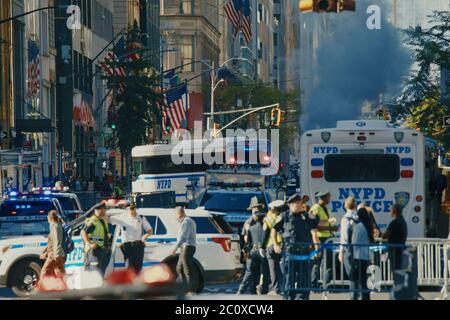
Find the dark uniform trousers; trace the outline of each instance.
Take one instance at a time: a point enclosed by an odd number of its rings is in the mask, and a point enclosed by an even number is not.
[[[129,267],[132,268],[138,273],[142,270],[143,264],[144,253],[145,245],[142,241],[137,241],[133,242],[128,242],[124,243],[122,247],[122,251],[124,255],[124,257],[128,262]]]
[[[260,255],[260,249],[264,240],[265,232],[262,223],[257,223],[249,228],[249,234],[250,238],[249,243],[252,249],[250,250],[246,265],[246,270],[238,292],[240,294],[246,293],[257,294],[257,286],[262,294],[268,293],[270,273],[267,258]],[[262,276],[263,282],[261,286],[259,285]]]
[[[239,288],[239,294],[249,293],[252,294],[256,294],[256,289],[259,284],[261,279],[261,275],[263,275],[263,279],[269,279],[269,267],[268,263],[267,258],[261,256],[258,249],[252,249],[247,260],[245,274],[243,279]],[[268,291],[268,283],[264,280],[261,290],[264,293]]]
[[[331,249],[322,250],[322,254],[319,258],[315,259],[312,268],[312,288],[317,289],[319,288],[319,281],[321,272],[324,276],[322,286],[325,290],[328,284],[332,278],[332,267],[333,253]],[[319,238],[322,245],[326,243],[331,238]]]
[[[285,277],[285,298],[288,300],[309,300],[310,296],[311,286],[311,273],[312,265],[311,260],[308,259],[303,261],[299,261],[291,259],[288,257],[284,259],[284,265],[286,266]],[[310,252],[306,250],[292,250],[290,255],[307,256]]]
[[[271,283],[270,284],[269,291],[273,291],[277,293],[281,293],[282,283],[282,276],[281,261],[282,255],[275,252],[274,247],[272,246],[267,249],[267,256],[270,274]]]
[[[309,300],[311,288],[311,280],[312,260],[308,259],[311,252],[311,247],[312,241],[311,230],[316,229],[318,222],[318,217],[305,213],[296,215],[286,212],[283,217],[283,227],[284,249],[285,255],[283,261],[285,273],[284,278],[284,298],[290,300]]]

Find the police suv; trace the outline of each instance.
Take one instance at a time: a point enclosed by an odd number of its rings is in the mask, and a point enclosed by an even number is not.
[[[47,197],[16,197],[14,196],[2,201],[0,205],[0,239],[6,237],[14,237],[26,235],[44,235],[48,234],[48,227],[47,216],[49,211],[56,210],[60,216],[66,219],[64,212],[58,200]]]
[[[187,215],[195,221],[197,226],[197,249],[194,257],[195,275],[198,280],[197,291],[201,291],[205,283],[211,283],[226,282],[238,277],[241,272],[239,237],[233,234],[230,227],[224,220],[222,215],[203,210],[186,210]],[[43,236],[29,236],[0,240],[0,287],[10,287],[18,296],[28,296],[34,292],[43,262],[38,257],[47,244],[47,238]],[[171,255],[180,229],[180,224],[176,219],[172,209],[138,209],[138,213],[149,221],[155,234],[147,240],[144,258],[144,268],[166,262],[174,271],[179,257]],[[73,239],[75,243],[75,249],[67,258],[65,266],[69,288],[74,289],[80,289],[80,279],[84,265],[84,257],[83,242],[80,235],[84,219],[79,218],[73,226]],[[119,247],[122,242],[121,235],[121,229],[110,225],[110,231],[112,235],[112,254],[107,273],[127,267]],[[123,209],[109,209],[106,214],[111,215],[123,214],[127,211]]]
[[[235,170],[212,170],[208,171],[207,178],[208,187],[200,195],[196,201],[196,206],[203,209],[225,214],[225,220],[232,226],[234,231],[239,234],[245,222],[251,215],[251,210],[249,210],[249,206],[253,197],[257,197],[260,203],[264,204],[267,209],[271,198],[264,188],[265,182],[265,177],[255,174],[254,170],[233,169]]]

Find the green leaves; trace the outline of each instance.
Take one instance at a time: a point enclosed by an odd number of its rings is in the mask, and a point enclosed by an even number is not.
[[[156,123],[159,113],[157,105],[163,103],[163,95],[157,92],[159,85],[159,77],[152,70],[152,59],[149,59],[146,48],[144,48],[140,40],[140,30],[136,24],[127,31],[125,48],[120,48],[122,59],[119,54],[119,59],[115,64],[116,68],[123,68],[125,71],[125,76],[115,75],[115,80],[113,76],[103,76],[107,81],[108,88],[112,89],[116,84],[116,105],[111,107],[115,117],[113,132],[113,144],[118,146],[124,155],[129,155],[133,147],[147,143],[149,129]],[[130,59],[130,54],[139,54],[139,59]],[[117,90],[120,86],[124,90]]]

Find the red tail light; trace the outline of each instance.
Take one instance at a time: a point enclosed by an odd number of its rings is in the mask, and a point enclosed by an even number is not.
[[[143,281],[145,284],[152,285],[158,285],[170,283],[174,282],[176,280],[174,275],[172,271],[168,265],[164,264],[160,264],[150,268],[144,269],[144,270],[142,274]]]
[[[229,238],[212,238],[212,241],[216,243],[220,244],[225,252],[230,252],[231,250],[231,239]]]
[[[108,284],[113,285],[131,284],[135,282],[137,275],[136,273],[133,269],[129,268],[125,270],[114,271],[107,279]]]
[[[413,178],[414,176],[414,172],[410,170],[405,170],[401,172],[401,177],[404,178]]]
[[[324,176],[324,172],[320,170],[316,170],[311,172],[311,177],[313,178],[320,179],[318,178],[323,178]]]

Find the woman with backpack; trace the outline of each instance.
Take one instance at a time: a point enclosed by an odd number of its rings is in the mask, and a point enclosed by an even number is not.
[[[41,272],[40,280],[47,276],[63,277],[65,273],[65,269],[64,267],[66,256],[64,248],[64,237],[63,222],[55,210],[48,212],[48,220],[50,227],[50,232],[48,238],[48,244],[41,255],[41,259],[46,261],[45,262]]]

